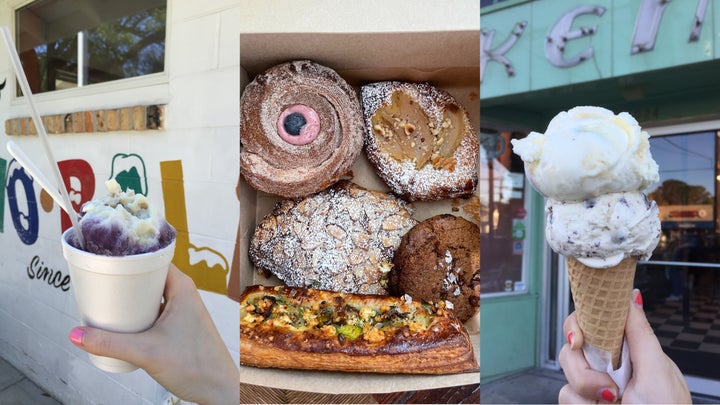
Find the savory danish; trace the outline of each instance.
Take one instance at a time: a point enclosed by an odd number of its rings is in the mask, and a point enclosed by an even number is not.
[[[240,300],[240,364],[261,367],[361,372],[420,374],[442,374],[479,371],[470,338],[462,324],[442,302],[419,302],[407,297],[360,295],[282,286],[271,287],[251,286],[246,289]]]

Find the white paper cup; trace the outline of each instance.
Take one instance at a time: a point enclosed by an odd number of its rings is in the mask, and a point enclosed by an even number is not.
[[[70,227],[62,236],[63,255],[68,263],[74,295],[83,324],[89,326],[115,332],[132,333],[141,332],[150,328],[158,317],[168,269],[174,254],[175,241],[163,249],[150,253],[126,256],[107,256],[95,254],[78,249],[68,244],[67,238],[74,229]],[[92,364],[105,371],[117,373],[135,371],[137,366],[117,359],[89,354]]]

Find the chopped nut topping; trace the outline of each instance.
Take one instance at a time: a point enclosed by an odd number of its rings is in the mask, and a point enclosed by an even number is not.
[[[405,133],[406,135],[411,136],[415,130],[415,126],[409,123],[406,123],[404,127]]]
[[[437,155],[430,159],[433,166],[436,170],[440,170],[444,169],[452,172],[455,168],[457,163],[455,157],[445,157]]]
[[[432,122],[419,105],[408,95],[401,91],[397,91],[392,94],[390,104],[379,108],[371,118],[373,133],[382,150],[398,161],[410,160],[418,170],[430,162],[434,168],[455,171],[455,160],[451,158],[461,142],[465,132],[464,112],[452,104],[443,111],[443,118],[440,123]]]

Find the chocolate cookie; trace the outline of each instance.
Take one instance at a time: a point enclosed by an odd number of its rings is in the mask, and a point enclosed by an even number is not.
[[[390,286],[393,293],[399,295],[407,294],[414,298],[429,301],[447,300],[451,303],[458,318],[465,322],[479,310],[480,290],[480,234],[478,226],[462,218],[447,214],[441,214],[421,222],[404,235],[393,261],[394,266],[390,273]]]

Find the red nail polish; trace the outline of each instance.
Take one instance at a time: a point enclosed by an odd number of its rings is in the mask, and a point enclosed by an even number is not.
[[[600,391],[600,395],[599,395],[601,399],[607,402],[614,402],[616,398],[615,394],[612,390],[608,389],[603,389]]]
[[[568,344],[572,346],[572,345],[574,334],[571,330],[567,335],[567,338]]]
[[[636,290],[637,292],[637,293],[634,299],[634,303],[639,306],[642,307],[643,305],[643,301],[642,296],[640,290]]]
[[[83,340],[84,332],[82,329],[78,328],[74,328],[71,332],[70,334],[70,338],[71,342],[77,345],[81,345]]]

